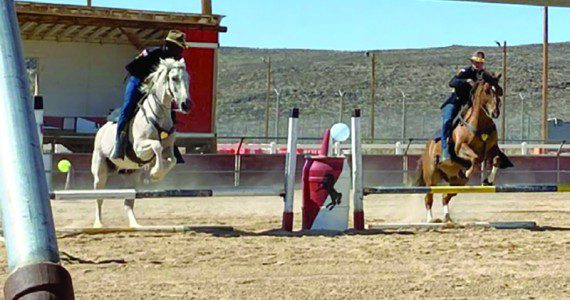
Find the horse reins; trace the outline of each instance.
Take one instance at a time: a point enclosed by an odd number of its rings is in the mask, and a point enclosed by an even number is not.
[[[149,123],[153,125],[158,132],[158,138],[159,142],[161,142],[175,131],[175,127],[174,125],[169,129],[167,130],[161,127],[156,120],[158,115],[153,109],[151,105],[150,108],[152,115],[150,119],[144,107],[144,104],[149,97],[153,98],[153,100],[160,108],[163,113],[168,107],[157,100],[156,91],[153,86],[152,92],[149,93],[139,104],[139,106],[142,111],[145,118]],[[168,87],[167,91],[170,95],[170,96],[174,98],[174,94],[170,86],[170,79],[168,79]],[[165,135],[163,138],[163,133]]]

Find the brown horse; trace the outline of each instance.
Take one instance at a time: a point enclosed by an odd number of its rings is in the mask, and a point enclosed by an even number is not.
[[[466,185],[474,171],[483,163],[492,159],[493,168],[485,183],[491,185],[501,164],[501,153],[498,146],[498,134],[493,120],[499,117],[500,113],[502,90],[498,83],[501,75],[496,76],[491,73],[485,72],[482,80],[475,83],[471,91],[472,105],[460,119],[460,123],[452,132],[449,144],[452,159],[444,162],[439,161],[441,154],[441,141],[430,140],[426,145],[425,151],[419,161],[419,176],[416,184],[420,186],[433,186],[438,184],[443,180],[454,186]],[[444,215],[445,222],[451,222],[448,205],[456,193],[449,193],[442,196]],[[427,222],[433,222],[432,214],[433,194],[429,192],[425,197],[425,205],[427,212]]]

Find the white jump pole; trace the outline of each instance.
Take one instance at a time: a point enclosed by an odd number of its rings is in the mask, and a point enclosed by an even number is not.
[[[299,108],[292,108],[288,124],[288,136],[286,157],[285,164],[285,185],[284,210],[282,220],[282,229],[288,231],[292,231],[293,225],[293,213],[294,195],[295,177],[297,154],[298,122],[299,112]]]
[[[351,127],[352,169],[352,194],[354,205],[354,228],[357,230],[364,230],[364,222],[363,199],[362,168],[362,159],[361,138],[360,131],[361,127],[360,122],[360,109],[354,109],[351,120]]]

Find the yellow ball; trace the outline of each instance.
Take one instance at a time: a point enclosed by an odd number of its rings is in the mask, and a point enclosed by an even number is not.
[[[63,159],[59,161],[57,165],[59,171],[65,173],[69,172],[69,171],[71,167],[71,163],[70,161],[66,159]]]

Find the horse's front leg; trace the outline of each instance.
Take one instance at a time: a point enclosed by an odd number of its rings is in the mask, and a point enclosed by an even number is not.
[[[163,152],[164,162],[164,168],[162,172],[164,174],[161,174],[163,177],[172,170],[175,166],[177,162],[176,156],[174,154],[174,145],[170,146],[168,146],[164,148]]]
[[[484,180],[484,184],[487,185],[493,185],[500,166],[501,160],[500,162],[500,158],[498,155],[493,158],[491,174],[490,172],[489,176]]]
[[[145,140],[138,142],[134,145],[135,152],[139,156],[150,151],[154,152],[155,158],[155,164],[151,167],[150,172],[150,178],[153,180],[160,180],[161,178],[160,176],[164,167],[164,162],[162,158],[163,147],[159,141],[155,140]]]
[[[473,151],[469,146],[465,144],[460,144],[462,145],[458,145],[458,150],[459,148],[462,154],[462,155],[466,157],[471,163],[471,165],[469,169],[465,172],[465,176],[468,180],[472,174],[479,168],[480,163],[480,159],[478,154]]]

